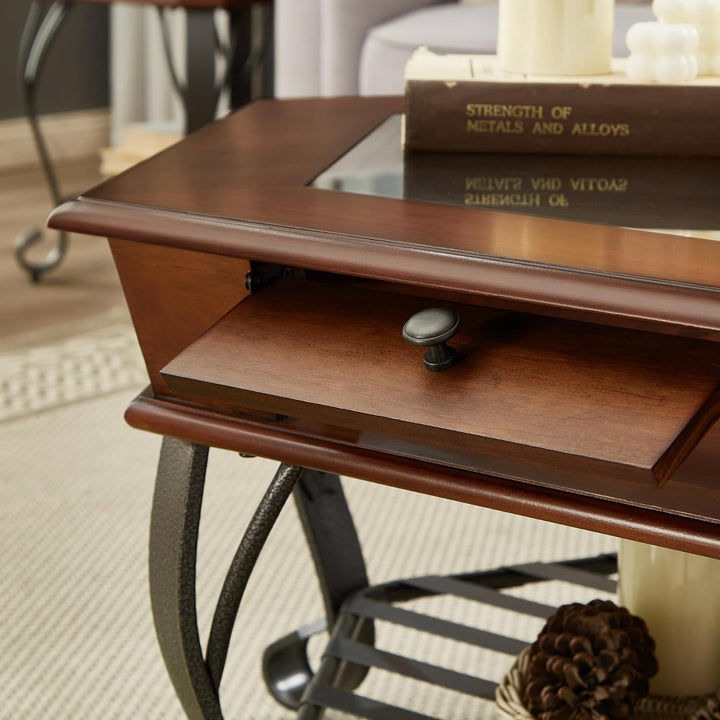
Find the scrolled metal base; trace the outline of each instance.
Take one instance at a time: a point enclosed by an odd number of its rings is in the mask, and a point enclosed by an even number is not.
[[[59,205],[62,201],[58,182],[38,120],[35,99],[37,81],[49,50],[60,28],[68,16],[72,3],[61,2],[45,3],[37,0],[31,4],[21,39],[18,62],[27,116],[30,123],[34,141],[54,204]],[[50,249],[43,260],[36,262],[29,258],[30,251],[43,240],[43,232],[37,228],[17,236],[15,243],[15,256],[20,266],[27,272],[34,283],[39,282],[44,274],[56,268],[65,256],[68,246],[68,235],[64,232],[58,232],[55,246]]]
[[[44,233],[39,229],[33,229],[18,236],[15,240],[15,257],[21,268],[27,272],[33,283],[38,283],[44,275],[57,267],[66,255],[69,244],[68,235],[65,231],[58,231],[56,244],[49,250],[42,261],[37,262],[29,259],[29,254],[33,248],[44,240]]]
[[[265,680],[276,699],[288,707],[297,708],[312,675],[306,652],[308,638],[332,624],[347,594],[367,586],[366,569],[338,476],[284,464],[280,466],[248,526],[229,569],[217,603],[206,654],[203,653],[198,631],[195,592],[197,543],[208,453],[208,447],[165,437],[159,459],[151,522],[149,561],[151,605],[159,644],[169,675],[189,720],[223,720],[219,690],[231,637],[242,597],[263,546],[291,492],[295,491],[295,499],[316,566],[327,613],[327,618],[273,644],[265,654],[263,663]],[[349,669],[342,686],[352,690],[364,677],[367,669],[360,667],[357,672]],[[372,622],[362,636],[365,642],[373,643]]]
[[[327,624],[324,619],[301,628],[279,639],[268,646],[264,652],[262,666],[265,683],[274,698],[281,704],[290,709],[297,709],[300,705],[302,697],[314,674],[308,658],[307,652],[309,641],[313,636],[326,630]]]

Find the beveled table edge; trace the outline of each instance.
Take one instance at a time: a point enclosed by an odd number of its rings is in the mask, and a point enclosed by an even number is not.
[[[720,559],[720,524],[665,512],[548,488],[482,474],[447,468],[436,464],[394,456],[330,441],[287,433],[260,422],[225,417],[221,414],[153,396],[149,389],[131,403],[125,414],[127,422],[134,428],[197,443],[299,465],[408,490],[642,542]]]
[[[272,225],[134,205],[79,196],[55,208],[48,220],[48,227],[52,228],[230,256],[291,265],[302,268],[495,298],[538,307],[539,311],[554,310],[591,315],[596,322],[618,322],[633,327],[664,330],[711,339],[720,331],[720,289],[581,270],[441,248],[403,244],[402,253],[413,261],[413,275],[410,279],[397,262],[398,244],[394,241]]]

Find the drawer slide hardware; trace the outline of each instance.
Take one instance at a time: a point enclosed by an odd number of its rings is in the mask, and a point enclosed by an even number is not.
[[[289,266],[271,263],[261,262],[251,262],[251,269],[245,276],[244,283],[247,290],[252,294],[254,294],[272,284],[278,280],[284,278],[294,278],[298,273],[296,269]]]

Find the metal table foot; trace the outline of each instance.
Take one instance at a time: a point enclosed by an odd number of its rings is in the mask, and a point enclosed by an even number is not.
[[[367,586],[366,571],[353,523],[337,476],[283,464],[279,468],[247,528],[229,569],[216,607],[205,657],[198,634],[195,593],[197,541],[208,453],[208,447],[165,437],[161,450],[152,509],[149,558],[151,604],[158,640],[169,675],[189,720],[223,720],[219,690],[230,641],[243,593],[261,550],[290,493],[295,489],[295,498],[317,570],[330,626],[346,596]],[[278,700],[291,707],[296,707],[312,675],[304,650],[309,635],[323,629],[327,623],[320,622],[295,635],[295,641],[274,643],[275,651],[266,652],[263,669],[271,691]],[[351,691],[367,673],[364,667],[346,674],[342,686]],[[368,623],[367,630],[362,633],[363,641],[372,644],[372,623]],[[298,682],[298,667],[305,675]]]
[[[36,89],[38,78],[49,50],[58,31],[68,16],[73,3],[61,2],[46,3],[35,0],[31,5],[21,39],[18,63],[26,111],[41,164],[54,204],[58,205],[63,201],[57,179],[38,120],[36,104]],[[30,276],[32,282],[39,282],[43,275],[58,266],[66,254],[68,246],[68,235],[63,231],[58,232],[56,243],[48,252],[42,261],[36,262],[29,259],[28,252],[43,240],[43,232],[39,229],[33,229],[17,237],[15,241],[15,255],[19,264]]]

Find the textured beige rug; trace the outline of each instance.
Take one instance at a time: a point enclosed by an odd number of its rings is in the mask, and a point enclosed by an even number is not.
[[[160,438],[129,429],[122,420],[124,408],[146,381],[131,329],[119,324],[58,343],[0,355],[0,703],[0,720],[155,720],[183,718],[156,648],[146,584],[146,542],[152,490]],[[612,538],[376,486],[355,480],[344,482],[364,546],[371,582],[423,574],[491,568],[522,561],[587,556],[616,548]],[[227,719],[276,720],[293,717],[266,694],[260,675],[260,654],[267,643],[321,615],[321,603],[294,507],[287,506],[263,554],[240,613],[222,688]],[[216,594],[241,534],[276,466],[271,461],[241,459],[230,452],[211,452],[199,552],[199,601],[201,634],[206,637]],[[493,709],[482,701],[373,671],[362,688],[363,695],[388,698],[397,704],[448,720],[490,717]],[[499,680],[512,659],[413,631],[391,632],[379,627],[382,647],[467,672],[482,671]],[[488,618],[472,603],[442,598],[424,602],[423,610],[531,640],[540,625],[505,612]],[[533,596],[546,602],[585,601],[598,594],[569,598],[559,583],[536,588]]]

